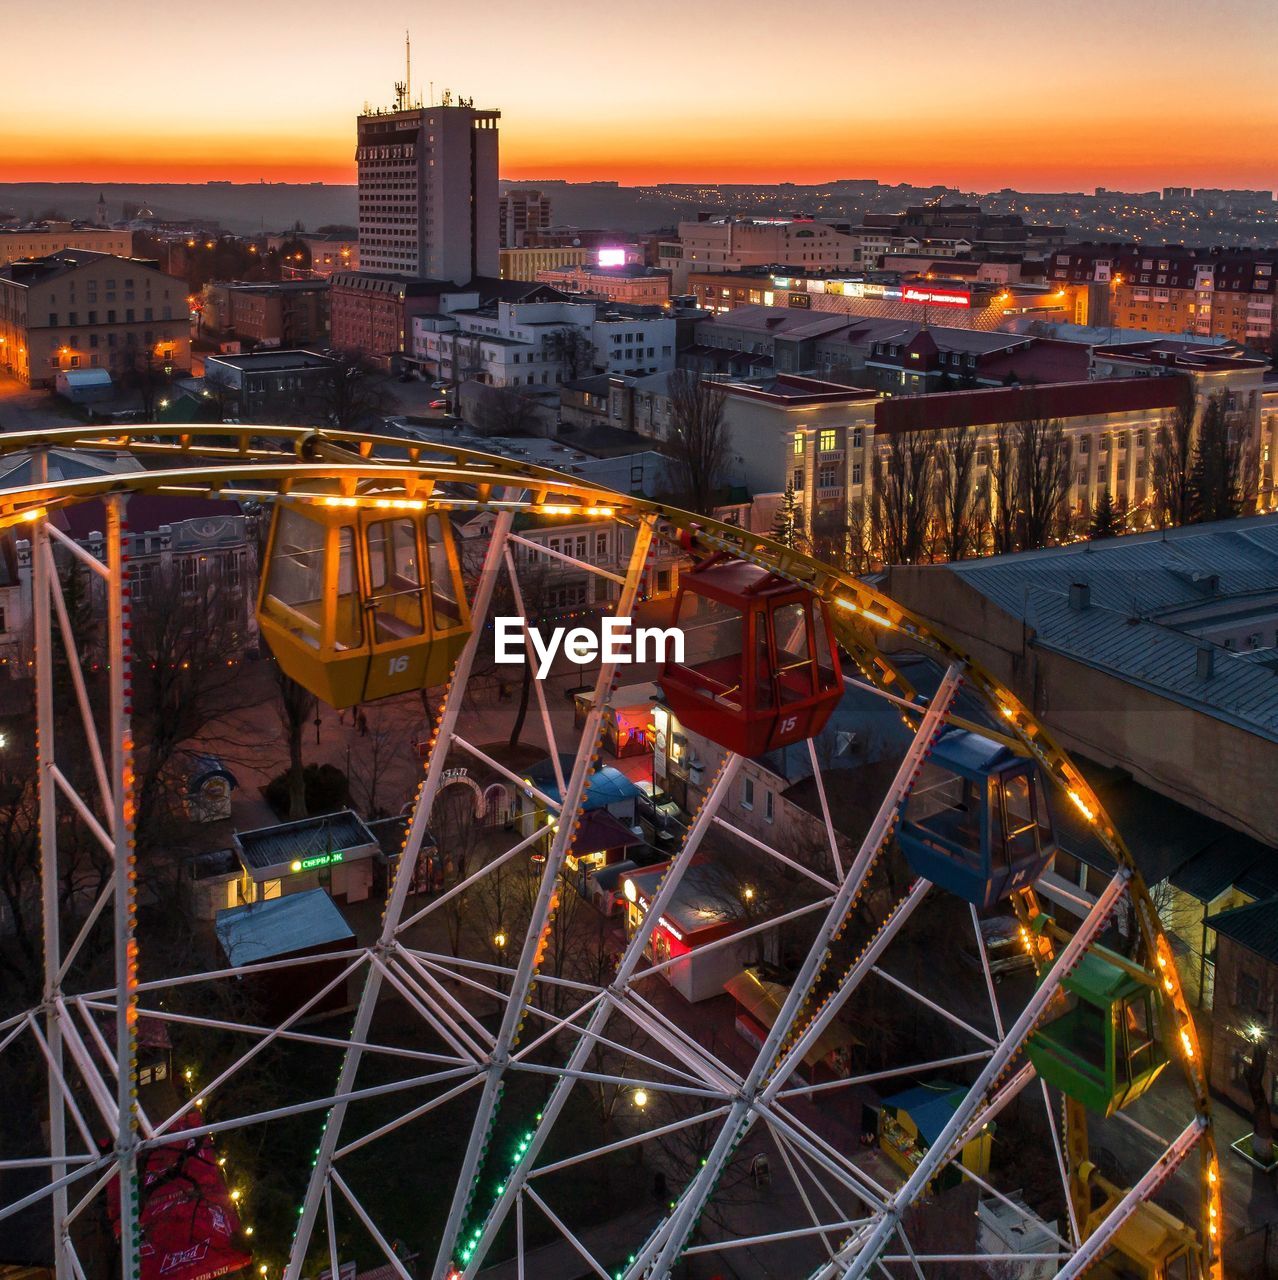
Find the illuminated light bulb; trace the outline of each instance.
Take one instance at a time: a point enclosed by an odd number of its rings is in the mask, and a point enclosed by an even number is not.
[[[649,1099],[646,1090],[639,1088],[634,1091],[634,1099],[635,1105],[641,1108],[646,1107]]]
[[[242,1191],[237,1188],[230,1191],[230,1197],[234,1202],[238,1202],[242,1197]]]
[[[1077,791],[1070,789],[1067,794],[1074,805],[1089,822],[1094,822],[1096,817],[1095,813]]]
[[[1186,1057],[1192,1060],[1194,1056],[1194,1052],[1192,1042],[1188,1030],[1183,1029],[1179,1032],[1182,1044]]]

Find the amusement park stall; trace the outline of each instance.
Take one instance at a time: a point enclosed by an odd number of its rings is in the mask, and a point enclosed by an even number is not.
[[[943,1130],[966,1095],[966,1087],[943,1082],[935,1082],[929,1085],[917,1086],[882,1099],[879,1116],[879,1147],[904,1175],[911,1175]],[[992,1143],[991,1126],[987,1126],[962,1149],[960,1164],[982,1178],[988,1173]],[[931,1185],[937,1191],[959,1184],[963,1176],[955,1165],[948,1165]]]
[[[759,959],[757,952],[775,951],[775,929],[756,934],[736,945],[724,945],[705,952],[698,949],[743,930],[749,922],[749,914],[736,885],[723,869],[713,862],[695,862],[686,869],[674,896],[652,932],[645,954],[658,963],[678,959],[660,973],[688,1002],[698,1002],[722,994],[725,984],[747,964]],[[622,883],[626,906],[625,929],[628,938],[635,933],[670,865],[662,864],[630,874]]]
[[[252,994],[263,1004],[265,1015],[273,1021],[282,1021],[340,974],[343,962],[324,958],[354,946],[355,935],[328,894],[319,889],[218,912],[216,935],[229,966],[237,967],[313,956],[315,963],[253,972],[242,978]],[[349,1005],[347,983],[342,981],[308,1011],[313,1014],[342,1009]]]

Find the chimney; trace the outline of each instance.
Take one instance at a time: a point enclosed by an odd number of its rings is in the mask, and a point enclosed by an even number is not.
[[[1196,656],[1196,674],[1198,679],[1206,681],[1213,675],[1214,665],[1214,646],[1206,645],[1197,647]]]
[[[1090,608],[1090,585],[1086,582],[1075,582],[1070,584],[1069,591],[1069,607],[1074,610],[1081,611]]]

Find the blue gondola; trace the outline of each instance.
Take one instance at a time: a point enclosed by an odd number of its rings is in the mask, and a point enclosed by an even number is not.
[[[904,808],[898,834],[899,844],[913,872],[984,910],[1012,892],[1030,885],[1045,871],[1057,850],[1048,806],[1034,763],[996,742],[967,730],[951,730],[939,739]]]

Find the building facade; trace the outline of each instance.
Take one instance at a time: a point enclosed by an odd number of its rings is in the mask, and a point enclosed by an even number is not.
[[[1070,287],[1075,300],[1075,321],[1082,324],[1119,327],[1159,333],[1222,338],[1268,351],[1274,338],[1275,268],[1278,264],[1278,249],[1202,249],[1178,245],[1086,244],[1060,249],[1050,258],[1050,278],[1061,287]]]
[[[670,299],[670,276],[667,272],[634,264],[608,267],[588,264],[564,266],[538,271],[536,279],[568,292],[611,302],[633,305],[664,305]]]
[[[63,249],[81,249],[128,258],[134,256],[133,232],[73,222],[45,222],[31,227],[0,228],[0,265],[21,259],[46,257]]]
[[[331,345],[338,350],[356,352],[387,367],[391,366],[406,349],[411,338],[413,317],[438,310],[440,287],[436,282],[416,280],[398,273],[363,271],[335,272],[330,281],[329,304]]]
[[[464,303],[453,310],[446,299],[441,313],[414,319],[411,361],[432,375],[453,382],[476,380],[503,387],[555,387],[599,369],[611,373],[650,373],[674,368],[676,353],[676,321],[658,309],[611,310],[592,301],[498,302],[486,306],[464,305],[473,295],[454,295]]]
[[[779,265],[812,271],[825,269],[850,270],[860,265],[857,243],[844,229],[810,218],[727,218],[680,222],[677,240],[663,241],[659,247],[659,265],[672,274],[675,293],[685,293],[690,272],[732,272],[753,267]]]
[[[397,109],[364,113],[357,120],[357,152],[360,264],[365,270],[465,283],[476,277],[498,275],[499,202],[498,197],[498,110],[477,110],[468,102],[453,102],[448,94],[440,106],[409,106],[401,101]]]
[[[59,370],[101,367],[118,376],[145,367],[173,375],[190,370],[190,323],[185,283],[160,271],[154,262],[79,249],[65,249],[39,259],[18,261],[0,268],[0,366],[30,387],[54,386]]]
[[[499,273],[502,280],[532,281],[539,279],[539,272],[563,268],[584,266],[595,259],[595,252],[587,248],[569,246],[553,247],[532,247],[502,248],[499,252]]]
[[[237,355],[206,356],[205,361],[205,379],[209,386],[221,389],[228,410],[241,418],[260,419],[285,404],[294,411],[324,402],[337,362],[321,354],[303,350],[286,350]]]
[[[297,280],[274,283],[210,282],[204,286],[202,324],[208,334],[235,338],[252,345],[289,348],[312,345],[327,346],[329,338],[329,289],[327,280]]]
[[[530,235],[534,241],[539,233],[547,231],[551,225],[551,200],[539,190],[523,188],[511,188],[499,199],[499,248],[504,249],[520,248],[530,244]]]

